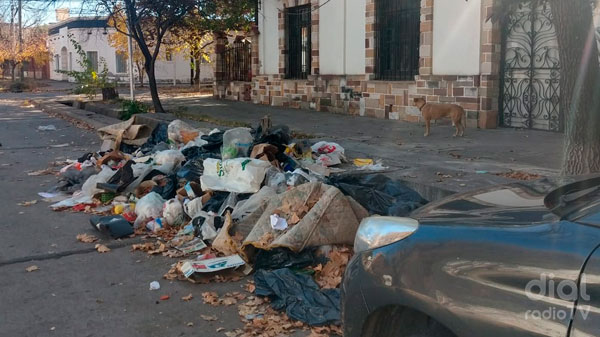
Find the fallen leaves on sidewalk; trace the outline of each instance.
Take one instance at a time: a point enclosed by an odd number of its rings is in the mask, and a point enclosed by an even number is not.
[[[244,287],[246,291],[250,293],[254,293],[256,286],[255,287],[254,281],[250,280],[252,281],[248,281],[248,283],[246,283]]]
[[[327,337],[336,335],[341,336],[343,335],[342,329],[340,326],[330,325],[331,326],[313,327],[311,329],[311,333],[308,337]]]
[[[495,175],[511,179],[527,181],[531,180],[535,180],[541,178],[542,176],[538,174],[531,173],[520,171],[508,171],[510,172],[498,173]]]
[[[78,241],[85,243],[92,243],[98,240],[98,239],[96,236],[88,234],[78,234],[76,237]]]
[[[38,266],[34,265],[31,266],[26,268],[27,273],[28,272],[31,272],[40,270],[40,268]]]
[[[191,293],[186,296],[181,297],[182,300],[185,301],[190,301],[193,297],[192,293]]]
[[[205,304],[209,304],[213,306],[217,306],[219,305],[219,301],[218,294],[215,292],[203,292],[202,295],[204,303]]]
[[[25,207],[30,206],[36,204],[37,204],[38,200],[32,200],[30,201],[26,201],[18,203],[17,205]]]
[[[168,295],[162,295],[160,298],[161,301],[169,300],[170,298],[170,296]]]
[[[218,319],[216,315],[209,316],[207,315],[201,315],[203,314],[200,315],[203,320],[208,321],[216,321]]]
[[[95,248],[99,253],[103,253],[110,252],[111,250],[111,249],[104,245],[100,244],[96,244],[95,247]]]

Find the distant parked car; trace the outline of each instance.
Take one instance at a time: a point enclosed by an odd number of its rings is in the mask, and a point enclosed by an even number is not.
[[[366,336],[446,337],[451,336],[463,337],[600,336],[600,249],[600,177],[548,179],[497,186],[448,198],[428,205],[413,213],[411,218],[371,217],[362,221],[355,240],[355,255],[348,265],[342,286],[342,314],[345,337]]]

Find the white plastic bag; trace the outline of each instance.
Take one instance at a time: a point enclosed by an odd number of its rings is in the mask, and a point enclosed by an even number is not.
[[[139,200],[135,208],[135,212],[137,216],[135,223],[136,227],[141,223],[149,219],[155,219],[160,217],[162,212],[164,202],[166,201],[156,192],[150,192]]]
[[[173,170],[181,164],[181,162],[185,161],[185,156],[178,150],[166,150],[158,152],[154,155],[154,163],[159,166],[154,168],[160,171],[167,175],[173,172]]]
[[[266,172],[265,185],[274,188],[278,194],[287,191],[287,185],[286,181],[287,181],[285,174],[284,174],[277,169],[272,167]]]
[[[82,186],[82,191],[85,196],[91,197],[96,194],[104,191],[96,187],[97,183],[105,183],[116,173],[109,166],[103,165],[101,170],[98,174],[90,176],[85,182]]]
[[[250,148],[252,145],[254,139],[251,134],[249,128],[236,128],[225,131],[223,137],[222,160],[244,157],[248,157],[249,155]]]
[[[219,160],[210,158],[204,161],[204,173],[200,179],[202,190],[223,191],[241,193],[254,193],[258,192],[265,177],[266,171],[271,167],[270,163],[262,160],[246,158],[241,158],[226,160]]]
[[[183,207],[181,203],[178,199],[171,199],[164,203],[162,213],[163,211],[163,216],[167,224],[173,226],[178,226],[182,225],[184,220],[184,216]]]
[[[180,120],[173,120],[168,126],[167,131],[168,135],[168,139],[176,143],[183,143],[193,139],[201,135],[199,131],[188,124]]]
[[[330,142],[321,141],[311,146],[312,151],[318,154],[317,162],[326,167],[340,164],[345,158],[345,151],[343,147],[336,143]]]

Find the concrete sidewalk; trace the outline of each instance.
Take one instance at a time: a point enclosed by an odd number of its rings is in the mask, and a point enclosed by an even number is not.
[[[453,129],[447,122],[441,122],[433,126],[431,137],[423,137],[423,125],[419,124],[311,111],[271,107],[198,96],[194,97],[165,95],[163,104],[167,110],[199,127],[213,127],[226,128],[234,122],[256,125],[263,116],[270,115],[274,124],[284,124],[313,140],[328,140],[337,142],[344,147],[348,158],[370,158],[381,161],[390,168],[389,175],[404,181],[431,200],[437,199],[452,193],[465,191],[496,184],[515,181],[495,174],[508,172],[512,170],[551,176],[559,174],[563,138],[562,134],[546,132],[502,128],[494,130],[467,129],[465,138],[452,138]],[[52,111],[64,110],[65,114],[72,118],[78,114],[88,119],[101,120],[102,124],[109,124],[118,120],[86,111],[65,107],[61,108],[52,103]],[[168,122],[176,117],[171,114],[147,114],[141,118]],[[148,95],[141,95],[140,100],[149,101]]]
[[[345,148],[349,158],[365,158],[382,159],[384,164],[395,170],[393,175],[407,181],[455,192],[469,190],[511,180],[494,174],[516,170],[548,176],[557,175],[560,171],[563,134],[504,128],[493,130],[467,129],[465,138],[454,138],[452,126],[441,122],[433,126],[431,137],[424,138],[422,123],[411,123],[321,112],[280,108],[199,97],[165,98],[163,103],[168,111],[178,111],[187,116],[201,116],[224,120],[250,123],[254,125],[265,115],[270,115],[274,124],[285,124],[294,130],[311,135],[322,140],[336,141]]]

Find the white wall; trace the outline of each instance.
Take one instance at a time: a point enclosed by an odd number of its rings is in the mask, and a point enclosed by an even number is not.
[[[53,56],[50,69],[50,78],[54,80],[67,80],[66,76],[55,71],[55,65],[54,54],[61,54],[61,50],[64,46],[68,52],[72,54],[70,69],[77,71],[83,70],[77,61],[79,57],[68,37],[71,33],[74,38],[82,47],[86,51],[98,51],[99,71],[102,71],[101,58],[105,61],[111,78],[116,77],[123,81],[127,81],[128,77],[128,73],[116,73],[116,52],[115,48],[111,47],[108,42],[108,34],[113,33],[110,28],[106,35],[103,28],[83,29],[68,29],[65,27],[60,29],[59,33],[48,37],[48,45]],[[163,59],[156,62],[155,69],[155,73],[157,81],[166,82],[172,82],[175,78],[177,82],[190,83],[190,63],[183,53],[173,54],[173,61],[167,61]],[[134,73],[137,81],[138,76],[137,67],[134,66]],[[147,75],[144,73],[144,79],[147,83]],[[70,81],[74,81],[71,77]]]
[[[261,12],[259,14],[259,48],[260,74],[279,74],[279,39],[280,35],[278,18],[279,10],[283,8],[282,2],[278,0],[264,0],[262,4]]]
[[[319,66],[320,74],[341,75],[345,74],[352,75],[365,73],[365,49],[364,45],[365,35],[365,0],[332,0],[327,3],[327,0],[320,0],[320,4],[324,5],[319,9]]]
[[[480,71],[481,14],[481,0],[444,0],[434,1],[433,40],[433,75],[478,75]]]

